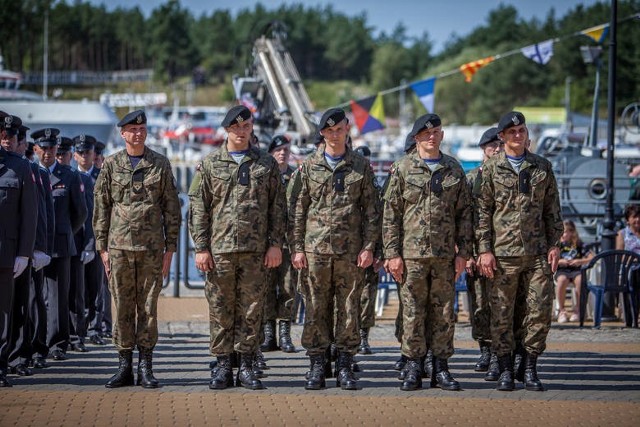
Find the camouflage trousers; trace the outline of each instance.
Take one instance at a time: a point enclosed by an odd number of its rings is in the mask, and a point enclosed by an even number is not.
[[[375,304],[378,287],[378,272],[374,271],[373,267],[368,267],[364,272],[364,284],[360,300],[360,328],[365,329],[369,329],[375,325]]]
[[[109,249],[109,255],[111,271],[109,282],[109,286],[115,305],[113,337],[113,341],[117,350],[133,350],[137,344],[138,349],[152,350],[156,345],[158,338],[157,315],[157,302],[163,284],[162,275],[162,261],[164,251],[132,251]]]
[[[409,358],[419,358],[426,355],[429,343],[435,357],[447,359],[454,354],[453,341],[455,324],[454,301],[455,292],[454,281],[455,272],[452,258],[428,258],[426,259],[405,259],[406,278],[401,287],[400,295],[403,305],[403,316],[402,353]]]
[[[491,320],[492,350],[499,356],[506,355],[514,350],[516,341],[521,341],[527,352],[539,355],[545,350],[547,337],[551,323],[554,294],[554,287],[550,267],[545,256],[527,256],[523,257],[497,257],[497,270],[490,286]]]
[[[277,268],[271,270],[267,276],[266,294],[264,306],[264,314],[263,321],[274,320],[278,319],[292,321],[293,314],[293,310],[296,294],[296,288],[298,277],[297,270],[295,270],[291,264],[290,252],[283,248],[282,255],[282,264]]]
[[[477,341],[491,342],[491,337],[490,321],[491,319],[491,310],[489,298],[489,289],[490,281],[486,278],[482,276],[473,276],[466,274],[467,288],[470,295],[471,305],[470,320],[472,331],[472,338]]]
[[[364,272],[356,264],[356,255],[325,256],[307,253],[308,269],[308,279],[305,298],[305,320],[301,342],[309,355],[324,353],[331,343],[333,337],[339,351],[355,354],[360,343],[359,330],[359,322],[360,300],[363,284]],[[335,316],[335,331],[334,328],[334,314]]]
[[[229,355],[234,351],[245,354],[255,353],[259,349],[262,317],[266,284],[265,278],[264,253],[233,253],[229,254],[213,254],[215,268],[206,274],[205,293],[209,306],[210,340],[210,353],[214,356]]]

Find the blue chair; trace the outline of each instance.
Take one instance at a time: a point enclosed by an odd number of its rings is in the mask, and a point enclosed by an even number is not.
[[[595,299],[594,306],[594,328],[600,328],[602,316],[603,297],[606,292],[622,293],[623,297],[625,320],[626,325],[637,327],[637,314],[636,293],[633,277],[636,276],[635,271],[640,265],[640,255],[630,251],[622,250],[608,250],[599,253],[586,265],[581,268],[580,324],[580,328],[584,325],[587,301],[590,291],[594,294]],[[597,264],[601,269],[594,274],[589,274]]]

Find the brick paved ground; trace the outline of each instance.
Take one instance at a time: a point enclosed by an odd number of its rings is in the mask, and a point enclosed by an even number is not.
[[[316,392],[303,390],[303,378],[309,362],[302,351],[292,354],[274,352],[266,354],[270,368],[264,381],[267,390],[253,391],[237,388],[215,392],[208,389],[208,326],[206,322],[206,305],[202,298],[161,298],[161,335],[155,358],[155,372],[163,386],[156,390],[145,390],[139,387],[111,390],[104,389],[104,384],[117,366],[116,354],[112,346],[103,347],[89,346],[90,353],[69,353],[69,360],[61,362],[50,361],[50,368],[37,371],[33,377],[10,377],[15,387],[0,391],[0,426],[115,425],[241,425],[421,425],[425,424],[464,425],[605,425],[636,426],[640,417],[640,330],[609,323],[602,330],[580,329],[574,324],[553,325],[547,351],[540,360],[540,375],[549,390],[542,393],[526,392],[520,384],[516,392],[506,393],[494,390],[494,384],[482,381],[482,375],[471,370],[477,356],[476,344],[471,340],[469,323],[461,322],[456,327],[456,353],[450,361],[451,371],[464,388],[458,393],[426,388],[415,392],[400,392],[396,372],[390,368],[399,355],[390,321],[383,321],[370,332],[375,355],[356,357],[364,371],[360,374],[362,390],[343,392],[330,380],[327,389]],[[294,343],[299,344],[301,326],[293,325]]]

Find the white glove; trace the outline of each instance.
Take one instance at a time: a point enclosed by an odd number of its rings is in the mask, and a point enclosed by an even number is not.
[[[45,253],[41,251],[37,250],[35,250],[32,257],[32,261],[33,267],[36,271],[48,265],[51,261],[51,257]]]
[[[28,264],[29,258],[27,257],[19,256],[15,258],[13,273],[14,271],[14,278],[16,278],[21,275],[26,268]]]
[[[81,260],[83,263],[85,265],[92,261],[95,257],[95,251],[83,251],[81,256]]]

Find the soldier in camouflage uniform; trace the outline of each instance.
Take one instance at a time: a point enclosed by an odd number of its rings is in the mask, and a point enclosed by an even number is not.
[[[490,311],[489,296],[489,281],[484,277],[478,274],[476,270],[476,260],[472,257],[467,261],[466,272],[467,288],[471,298],[471,306],[470,319],[472,330],[472,336],[479,344],[481,355],[474,369],[478,372],[486,372],[485,381],[496,381],[499,376],[499,372],[496,355],[491,353]],[[483,133],[478,146],[483,150],[483,163],[487,160],[500,152],[502,148],[502,143],[497,134],[497,127],[492,127]],[[482,179],[482,165],[469,171],[466,176],[472,194],[473,216],[473,226],[477,228],[478,220],[477,198],[479,198]],[[477,251],[474,246],[474,255],[477,256]]]
[[[180,205],[175,181],[169,160],[144,146],[147,134],[145,111],[137,110],[126,115],[118,124],[127,147],[106,159],[94,189],[95,201],[93,223],[97,249],[102,259],[115,305],[113,341],[119,354],[119,370],[106,384],[106,388],[112,388],[133,385],[132,352],[137,345],[139,353],[137,384],[146,388],[155,388],[159,385],[152,372],[152,353],[158,339],[157,320],[157,302],[162,286],[163,278],[168,275],[173,254],[176,250],[181,220]]]
[[[471,251],[472,229],[472,214],[470,206],[470,193],[461,167],[455,159],[442,153],[439,149],[443,136],[440,118],[434,114],[427,114],[417,119],[410,134],[417,141],[417,151],[402,158],[390,178],[390,182],[384,195],[383,237],[384,257],[389,260],[388,265],[389,270],[396,280],[403,283],[400,294],[403,304],[403,323],[402,352],[408,360],[401,390],[415,390],[422,387],[423,358],[427,351],[427,338],[425,320],[428,314],[432,324],[430,344],[433,351],[434,372],[431,384],[446,390],[460,390],[460,385],[449,373],[447,360],[454,353],[453,342],[455,319],[453,305],[455,292],[454,281],[463,271]]]
[[[557,183],[549,161],[528,151],[526,147],[528,135],[524,116],[519,112],[510,112],[501,118],[498,127],[499,137],[505,143],[503,152],[489,159],[483,166],[481,187],[478,202],[478,225],[476,231],[479,256],[478,261],[479,272],[491,280],[490,289],[492,349],[497,354],[500,373],[497,389],[507,391],[514,390],[514,368],[511,352],[517,347],[514,341],[514,329],[521,329],[522,343],[526,352],[519,371],[515,377],[524,382],[526,389],[541,392],[544,388],[537,375],[537,358],[545,349],[547,335],[551,324],[554,289],[552,274],[556,270],[559,257],[559,240],[563,231]],[[517,300],[525,303],[520,308]]]
[[[284,352],[291,353],[295,352],[295,347],[292,342],[290,334],[296,290],[297,278],[297,271],[292,268],[289,248],[285,240],[282,253],[283,263],[277,268],[270,272],[266,292],[264,315],[264,341],[261,346],[261,351],[275,351],[278,347]],[[281,179],[286,190],[293,174],[296,169],[289,165],[290,143],[284,135],[276,135],[272,140],[269,146],[268,151],[277,161]],[[276,344],[276,320],[278,321],[279,335],[279,340]]]
[[[296,269],[308,268],[308,279],[306,301],[306,315],[302,338],[302,343],[311,359],[311,368],[305,388],[316,390],[325,386],[325,353],[331,342],[331,334],[334,324],[334,302],[337,309],[335,341],[339,354],[337,384],[344,389],[357,390],[357,384],[351,365],[359,343],[359,301],[363,284],[363,270],[372,264],[375,244],[379,236],[379,225],[380,213],[377,201],[378,196],[374,183],[375,177],[367,160],[350,150],[346,144],[349,127],[344,111],[340,109],[331,109],[323,114],[319,126],[320,132],[325,140],[300,168],[301,189],[295,207],[293,230],[293,264]]]
[[[276,268],[281,264],[284,233],[284,191],[277,163],[273,157],[248,144],[253,127],[251,112],[245,106],[236,106],[229,110],[221,124],[229,134],[226,142],[218,151],[207,156],[197,168],[189,193],[190,203],[189,224],[196,251],[196,267],[206,273],[205,293],[209,303],[210,325],[210,353],[218,359],[209,385],[210,389],[224,389],[234,384],[230,356],[234,350],[240,354],[241,362],[236,384],[253,390],[265,388],[253,372],[253,362],[260,343],[260,333],[266,285],[265,276],[268,268]]]

